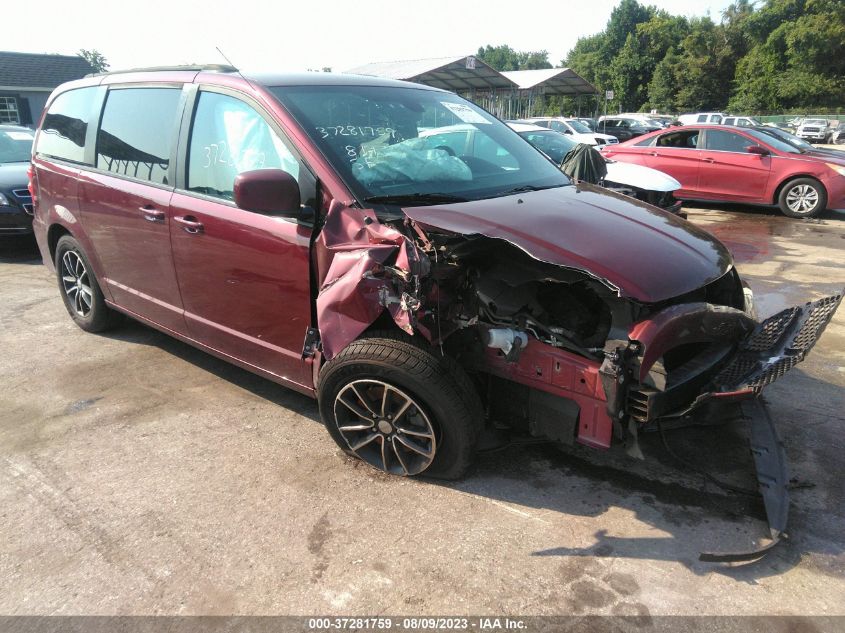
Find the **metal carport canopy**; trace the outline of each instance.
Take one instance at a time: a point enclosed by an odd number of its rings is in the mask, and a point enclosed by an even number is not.
[[[598,90],[591,84],[575,72],[569,68],[553,68],[549,69],[510,71],[506,71],[501,74],[518,85],[519,90],[540,92],[546,95],[565,95],[569,96],[598,94]]]
[[[504,89],[517,89],[516,83],[474,56],[464,56],[372,63],[344,71],[347,73],[373,76],[410,81],[455,92],[464,92],[476,90],[489,91]]]

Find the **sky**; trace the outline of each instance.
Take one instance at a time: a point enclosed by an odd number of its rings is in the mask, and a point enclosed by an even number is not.
[[[579,37],[602,31],[617,0],[568,1],[564,0],[534,0],[519,11],[513,9],[520,4],[510,1],[431,0],[410,3],[399,0],[330,0],[269,2],[265,0],[146,0],[142,2],[91,0],[40,0],[37,13],[26,29],[3,29],[0,50],[74,55],[81,49],[96,49],[106,57],[113,70],[150,66],[201,63],[226,63],[214,48],[219,47],[237,68],[247,71],[299,71],[329,67],[338,72],[371,62],[459,56],[475,53],[480,46],[506,44],[519,51],[548,50],[551,63],[558,66]],[[688,16],[709,14],[716,21],[732,0],[639,0],[674,13]]]

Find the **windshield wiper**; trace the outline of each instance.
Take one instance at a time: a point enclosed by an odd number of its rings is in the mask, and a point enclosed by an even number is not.
[[[493,197],[501,197],[514,194],[537,191],[565,186],[564,184],[555,184],[553,185],[540,186],[530,185],[526,185],[515,187],[514,188],[496,193]]]
[[[403,205],[427,205],[451,203],[466,202],[470,199],[464,197],[446,193],[412,193],[410,194],[397,194],[376,196],[372,196],[364,199],[364,202]]]

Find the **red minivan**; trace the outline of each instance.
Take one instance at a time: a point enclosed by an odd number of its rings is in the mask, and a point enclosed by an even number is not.
[[[34,229],[45,263],[55,269],[60,293],[71,317],[86,331],[105,331],[122,313],[276,382],[317,398],[321,416],[331,436],[343,450],[388,473],[458,477],[469,467],[480,435],[492,419],[521,433],[604,448],[616,437],[637,454],[637,435],[668,419],[679,425],[703,404],[751,397],[804,358],[837,308],[841,295],[790,309],[759,323],[727,250],[711,235],[656,207],[585,184],[574,185],[542,154],[492,115],[454,94],[424,86],[376,78],[317,73],[246,78],[230,67],[115,72],[65,84],[54,92],[41,119],[33,154]],[[420,134],[460,124],[476,128],[473,147],[431,147]]]

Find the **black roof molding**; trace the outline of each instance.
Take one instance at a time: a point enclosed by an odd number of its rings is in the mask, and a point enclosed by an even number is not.
[[[90,73],[85,77],[94,77],[133,73],[179,71],[206,72],[235,73],[239,72],[237,68],[229,65],[219,64],[208,64],[206,65],[181,65],[169,66],[147,67],[127,69],[97,73]]]

